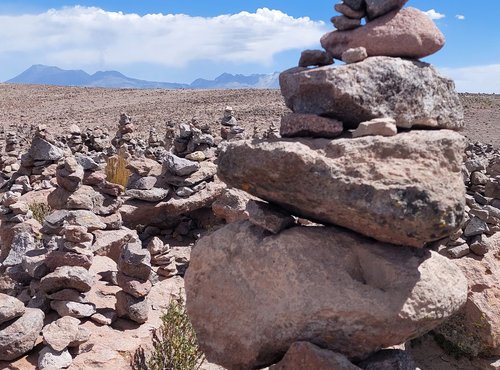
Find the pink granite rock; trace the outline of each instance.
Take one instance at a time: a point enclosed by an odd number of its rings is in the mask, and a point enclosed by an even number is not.
[[[341,59],[342,53],[350,48],[365,47],[369,56],[384,56],[401,57],[419,59],[434,54],[444,46],[445,38],[431,19],[421,11],[414,8],[406,8],[400,11],[393,11],[368,23],[364,26],[353,30],[345,31],[334,31],[324,35],[321,40],[322,47],[337,59]]]

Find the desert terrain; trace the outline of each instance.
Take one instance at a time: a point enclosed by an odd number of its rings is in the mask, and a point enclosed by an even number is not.
[[[232,107],[240,125],[247,129],[247,133],[251,134],[255,126],[260,134],[272,124],[279,125],[281,115],[289,111],[285,105],[279,90],[143,90],[64,87],[33,85],[18,85],[0,84],[0,126],[3,131],[17,131],[22,139],[30,137],[28,128],[32,125],[45,124],[56,133],[62,133],[72,124],[76,124],[83,129],[98,127],[107,129],[111,135],[115,133],[121,111],[128,113],[132,118],[140,135],[146,140],[150,128],[154,127],[160,135],[165,132],[165,122],[186,123],[195,118],[202,124],[209,124],[217,133],[224,108],[228,105]],[[500,95],[474,94],[460,94],[465,114],[465,127],[463,134],[473,141],[480,141],[500,148]]]

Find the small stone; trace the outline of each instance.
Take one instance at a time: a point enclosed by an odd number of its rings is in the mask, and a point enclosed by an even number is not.
[[[131,198],[140,200],[148,202],[159,202],[165,199],[169,194],[169,190],[161,188],[154,188],[147,190],[131,189],[126,191],[126,195],[131,197]]]
[[[195,192],[194,190],[188,187],[181,187],[176,191],[176,195],[182,198],[186,198],[194,194]]]
[[[70,316],[76,318],[82,318],[91,317],[96,312],[96,308],[94,304],[80,303],[69,301],[50,301],[50,307],[56,311],[61,316]]]
[[[350,362],[348,358],[338,353],[329,350],[323,349],[311,343],[305,342],[295,342],[290,347],[283,358],[280,362],[270,367],[269,370],[352,370],[362,370]]]
[[[44,342],[50,346],[53,350],[57,351],[61,351],[68,347],[69,344],[77,339],[78,334],[79,330],[80,320],[69,316],[65,316],[45,326],[42,331]]]
[[[149,190],[153,188],[157,182],[157,178],[153,176],[149,176],[145,177],[141,177],[132,183],[129,187],[130,189]]]
[[[464,231],[464,235],[467,237],[478,235],[489,232],[489,228],[486,222],[482,221],[479,217],[473,217],[467,225]]]
[[[356,10],[352,8],[345,3],[343,2],[344,3],[339,3],[334,6],[335,10],[340,13],[347,17],[356,19],[360,19],[365,17],[366,13],[364,9],[358,10]]]
[[[478,235],[473,238],[470,244],[470,250],[475,254],[479,256],[483,256],[488,253],[491,247],[490,244],[486,238],[481,235]]]
[[[111,309],[106,309],[108,310],[99,310],[96,314],[92,315],[90,319],[95,322],[102,325],[111,325],[116,319],[116,314],[115,310]]]
[[[150,253],[153,256],[158,255],[168,250],[168,246],[165,245],[160,238],[156,237],[153,237],[147,245],[147,249]]]
[[[60,351],[56,351],[47,346],[40,351],[38,359],[38,370],[51,370],[67,368],[71,365],[73,360],[70,354],[67,349]]]
[[[149,305],[148,301],[146,297],[136,298],[128,294],[123,291],[119,291],[116,295],[116,312],[118,317],[125,317],[140,324],[144,323],[148,320]]]
[[[144,249],[136,249],[129,244],[123,248],[123,249],[118,262],[118,267],[120,272],[131,277],[144,281],[148,280],[151,272],[151,256],[148,250]]]
[[[448,249],[448,254],[453,258],[461,258],[469,254],[470,250],[469,246],[466,244],[461,244],[463,245],[456,246]]]
[[[122,288],[124,292],[125,292],[137,298],[144,297],[148,295],[152,288],[152,284],[149,280],[141,281],[128,276],[120,272],[118,272],[117,276],[117,280],[118,286]]]
[[[385,117],[387,118],[379,118],[364,122],[361,122],[356,130],[353,131],[353,136],[354,138],[366,136],[375,136],[379,135],[382,136],[393,136],[397,134],[397,130],[396,121],[392,118]]]
[[[417,369],[416,365],[413,359],[409,353],[402,350],[391,349],[389,350],[383,350],[376,353],[372,355],[358,364],[363,370],[385,370],[383,369],[392,370],[413,370]]]
[[[333,59],[327,52],[320,50],[303,50],[298,64],[300,68],[301,67],[322,66],[330,65],[334,63]]]
[[[18,299],[14,297],[1,293],[0,294],[0,324],[14,319],[23,315],[25,311],[25,307],[23,303]]]
[[[247,211],[249,215],[249,220],[250,222],[271,232],[276,234],[294,225],[295,221],[292,216],[281,209],[268,203],[251,200],[247,206]]]
[[[361,26],[361,19],[349,18],[343,15],[341,16],[336,16],[331,18],[331,21],[336,29],[340,31],[344,31],[351,30],[357,28]]]
[[[391,11],[401,9],[405,5],[408,0],[366,0],[366,10],[369,21],[374,19],[390,12]]]
[[[290,113],[283,116],[281,120],[280,135],[283,137],[313,137],[334,138],[340,136],[343,131],[343,123],[337,120],[312,114],[306,114]]]
[[[86,228],[82,226],[73,225],[69,225],[65,227],[63,231],[63,235],[66,241],[75,242],[75,243],[86,242],[93,242],[94,238],[92,234],[88,232],[87,228]]]
[[[358,47],[356,48],[352,48],[347,50],[343,52],[341,57],[343,61],[347,64],[355,63],[360,62],[364,60],[368,57],[367,53],[366,48],[362,47]]]
[[[188,159],[181,158],[170,153],[164,160],[164,164],[169,171],[173,174],[179,176],[187,176],[197,171],[200,167],[199,163],[194,161],[186,160]]]
[[[471,183],[475,185],[486,185],[488,181],[488,176],[485,174],[479,171],[475,171],[471,174],[470,179]]]
[[[195,152],[188,154],[185,158],[192,161],[201,162],[205,160],[206,158],[205,154],[201,151],[195,151]]]

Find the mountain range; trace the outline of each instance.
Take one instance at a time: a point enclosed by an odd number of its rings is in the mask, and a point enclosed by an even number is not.
[[[255,74],[247,76],[239,74],[235,75],[224,73],[213,80],[198,79],[190,84],[148,81],[136,79],[128,77],[117,71],[103,71],[97,72],[91,75],[82,70],[65,70],[54,66],[34,65],[25,71],[5,83],[15,84],[37,84],[67,86],[92,87],[115,88],[156,89],[229,89],[252,88],[261,89],[270,88],[270,89],[279,87],[278,79],[279,73],[267,74]]]

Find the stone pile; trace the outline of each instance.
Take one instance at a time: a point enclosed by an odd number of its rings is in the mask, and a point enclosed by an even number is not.
[[[142,243],[137,239],[135,240],[130,240],[127,245],[122,248],[118,264],[117,284],[123,290],[116,293],[116,310],[118,317],[125,317],[140,324],[146,322],[148,318],[149,306],[147,296],[151,290],[152,284],[150,280],[151,270],[151,255],[147,249],[142,249]]]
[[[98,153],[103,152],[109,148],[111,144],[109,134],[104,130],[100,128],[95,128],[93,129],[87,129],[82,135],[83,140],[86,148],[87,147],[90,152],[96,152]]]
[[[237,119],[235,117],[233,107],[227,106],[224,111],[223,116],[221,120],[221,129],[220,133],[223,140],[239,140],[244,138],[244,128],[238,125]]]
[[[135,130],[134,125],[130,116],[123,112],[120,116],[119,125],[118,129],[111,143],[117,150],[123,147],[125,147],[128,152],[133,152],[137,143],[135,139],[133,134]]]
[[[72,124],[69,128],[69,132],[66,138],[66,142],[73,154],[80,153],[85,153],[89,150],[88,149],[85,145],[80,127],[78,125]]]
[[[0,161],[3,174],[9,177],[20,168],[19,159],[19,140],[15,132],[8,131],[6,135],[5,140],[5,144],[4,152],[1,157]]]
[[[337,67],[329,65],[315,68],[297,67],[280,74],[281,91],[292,114],[283,117],[280,139],[229,142],[223,147],[219,156],[218,176],[230,186],[243,190],[267,202],[250,202],[247,207],[248,220],[232,223],[199,240],[193,251],[186,277],[187,309],[202,348],[209,360],[230,369],[262,368],[291,358],[303,368],[313,368],[320,359],[330,358],[321,368],[372,368],[408,355],[397,351],[376,353],[382,349],[403,344],[430,331],[458,312],[467,301],[467,281],[460,268],[450,260],[426,247],[431,243],[455,234],[465,220],[465,190],[461,171],[466,140],[454,131],[462,127],[463,113],[453,82],[439,75],[433,67],[416,59],[434,53],[443,46],[444,37],[425,14],[413,8],[401,9],[406,1],[378,0],[349,0],[336,7],[345,14],[334,20],[338,30],[321,38],[326,52],[308,53],[323,58],[312,65],[325,65],[325,53],[337,59],[352,48],[364,48],[365,52],[351,51],[349,58],[366,53],[368,59]],[[367,25],[359,26],[362,17],[367,17]],[[288,368],[282,363],[274,368]]]

